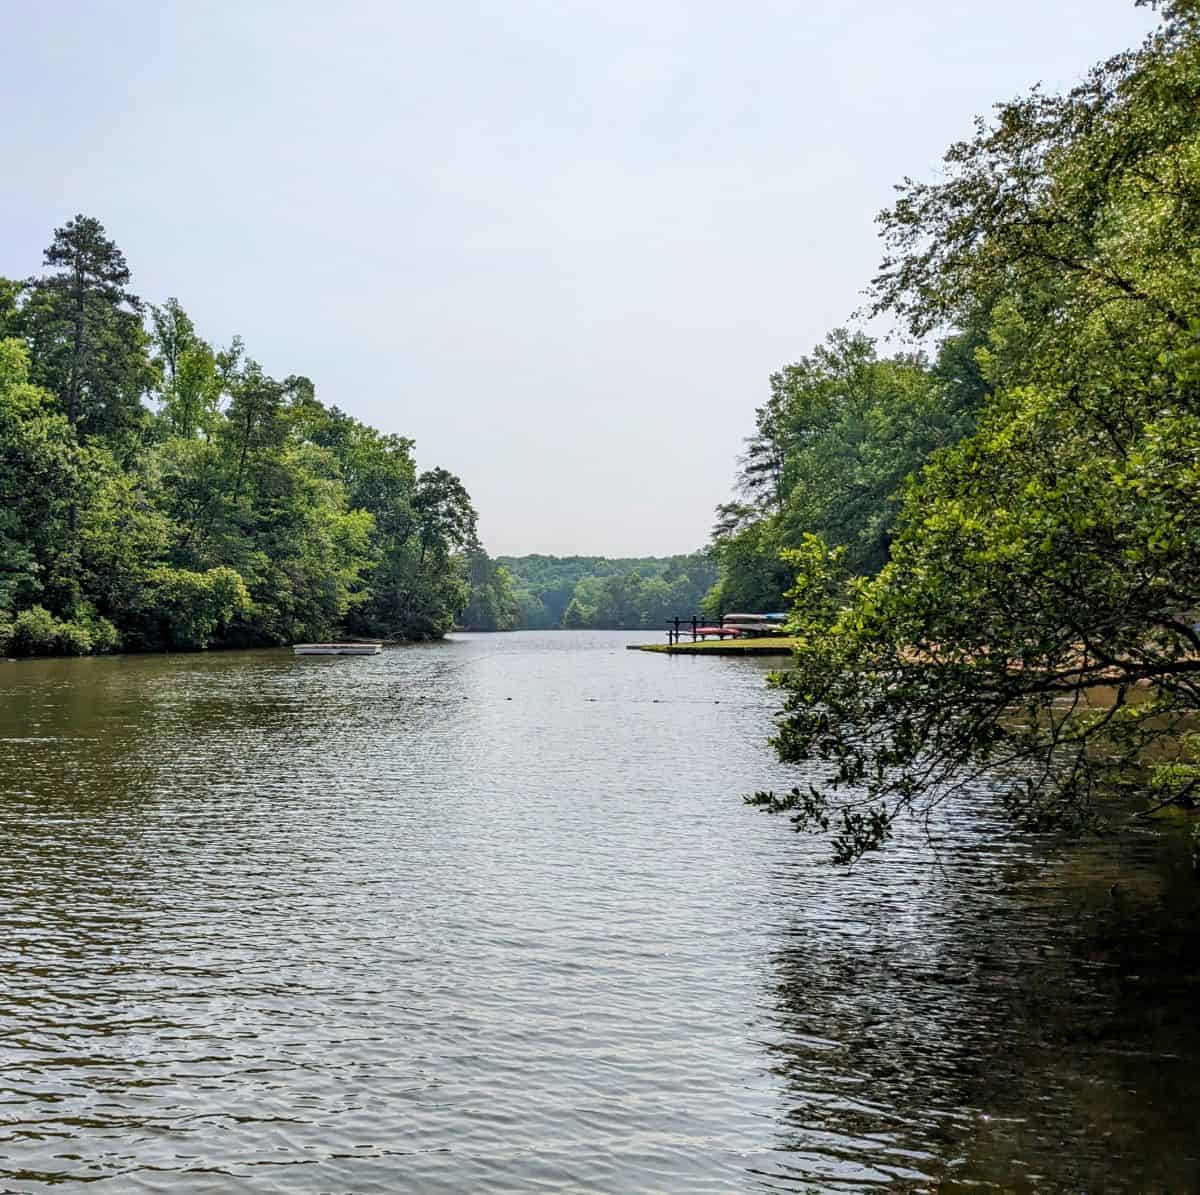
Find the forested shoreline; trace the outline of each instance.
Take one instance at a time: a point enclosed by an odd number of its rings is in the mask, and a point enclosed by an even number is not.
[[[475,630],[645,628],[698,608],[717,573],[708,554],[628,559],[533,556],[490,559],[477,537],[477,515],[461,480],[441,468],[418,472],[410,439],[381,432],[318,400],[313,383],[304,376],[270,377],[237,339],[223,349],[208,343],[177,299],[150,305],[133,292],[126,258],[97,220],[80,214],[55,232],[40,277],[0,282],[0,655],[18,656],[265,646],[344,635],[404,639],[439,638],[456,626]]]
[[[1200,5],[1159,3],[1160,26],[1140,47],[1111,56],[1062,96],[1036,90],[1005,104],[946,154],[939,182],[904,181],[879,221],[888,253],[872,285],[872,313],[894,319],[914,343],[938,348],[884,357],[862,332],[838,330],[808,356],[774,374],[740,469],[737,500],[720,508],[712,547],[720,572],[709,606],[772,606],[787,594],[798,645],[791,670],[779,679],[786,701],[775,744],[782,760],[800,765],[804,780],[788,793],[762,792],[753,802],[833,838],[835,857],[845,862],[884,844],[902,814],[927,821],[939,802],[987,777],[1002,785],[1010,810],[1027,825],[1081,830],[1102,825],[1114,793],[1133,795],[1150,811],[1195,811],[1200,788],[1200,247]]]
[[[209,344],[175,298],[152,306],[133,293],[126,259],[96,219],[80,215],[55,231],[41,275],[24,281],[0,280],[0,655],[33,655],[271,645],[343,634],[411,639],[443,636],[471,599],[471,578],[486,558],[476,533],[476,513],[460,480],[441,468],[418,472],[410,439],[379,431],[318,400],[309,378],[268,376],[238,339],[223,349]]]
[[[613,558],[594,556],[556,556],[540,554],[473,558],[471,568],[471,602],[460,619],[464,630],[625,629],[662,629],[668,619],[698,612],[716,579],[716,565],[709,551],[663,557]]]
[[[666,557],[610,558],[591,556],[560,557],[536,554],[519,557],[499,556],[496,561],[511,577],[519,626],[529,629],[607,629],[662,628],[668,618],[688,615],[699,609],[716,576],[715,564],[707,552]]]
[[[476,510],[460,480],[441,468],[418,472],[410,439],[376,430],[317,398],[314,383],[304,376],[270,377],[237,339],[222,349],[207,342],[176,298],[150,305],[133,292],[126,258],[97,220],[80,214],[55,232],[40,276],[20,281],[0,278],[0,655],[19,656],[266,646],[346,635],[402,639],[439,638],[456,626],[478,630],[658,627],[668,618],[697,609],[717,574],[706,552],[662,558],[489,557],[478,539]]]

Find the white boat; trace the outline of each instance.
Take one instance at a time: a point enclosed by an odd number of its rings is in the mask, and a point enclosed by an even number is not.
[[[342,643],[310,643],[294,645],[293,650],[295,655],[345,655],[360,656],[381,654],[382,646],[380,642],[346,642]]]

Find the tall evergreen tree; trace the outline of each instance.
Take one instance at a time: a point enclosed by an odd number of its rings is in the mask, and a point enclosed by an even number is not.
[[[117,441],[146,422],[147,413],[141,401],[154,379],[147,352],[148,338],[142,323],[143,303],[127,289],[131,274],[123,254],[96,219],[80,215],[56,230],[43,262],[55,272],[29,281],[30,298],[25,310],[35,370],[34,381],[57,394],[70,423],[82,437],[102,435]]]

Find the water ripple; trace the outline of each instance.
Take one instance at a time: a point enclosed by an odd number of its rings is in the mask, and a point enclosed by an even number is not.
[[[937,852],[916,832],[847,874],[826,867],[824,849],[740,804],[743,791],[788,782],[765,746],[774,706],[759,662],[652,657],[622,650],[629,635],[525,633],[387,651],[377,658],[307,661],[276,652],[0,665],[0,1184],[22,1194],[86,1182],[107,1190],[188,1192],[928,1190],[934,1183],[992,1187],[1184,1188],[1200,1166],[1195,1136],[1166,1112],[1195,1105],[1200,1044],[1194,1022],[1197,904],[1180,843],[1159,834],[1071,851],[1009,831],[985,786],[942,811]]]

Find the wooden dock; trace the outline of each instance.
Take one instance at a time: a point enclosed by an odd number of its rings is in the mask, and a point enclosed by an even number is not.
[[[784,632],[788,616],[784,613],[758,614],[742,613],[728,613],[716,619],[705,619],[696,614],[671,619],[666,622],[667,643],[628,645],[628,649],[663,654],[695,654],[733,656],[789,656],[796,640]]]
[[[786,639],[784,630],[786,615],[781,613],[768,615],[748,614],[725,614],[715,620],[706,620],[695,614],[683,617],[676,616],[666,622],[667,644],[656,649],[672,648],[704,644],[712,651],[722,644],[752,643],[769,645],[777,638]],[[729,654],[749,654],[743,648]],[[635,645],[648,650],[655,649],[647,645]],[[759,654],[781,654],[764,651]],[[690,644],[684,640],[690,637]]]
[[[763,638],[748,638],[728,640],[714,640],[660,644],[641,644],[627,645],[627,650],[640,651],[662,654],[684,655],[755,656],[787,656],[791,654],[795,640],[786,636]]]

